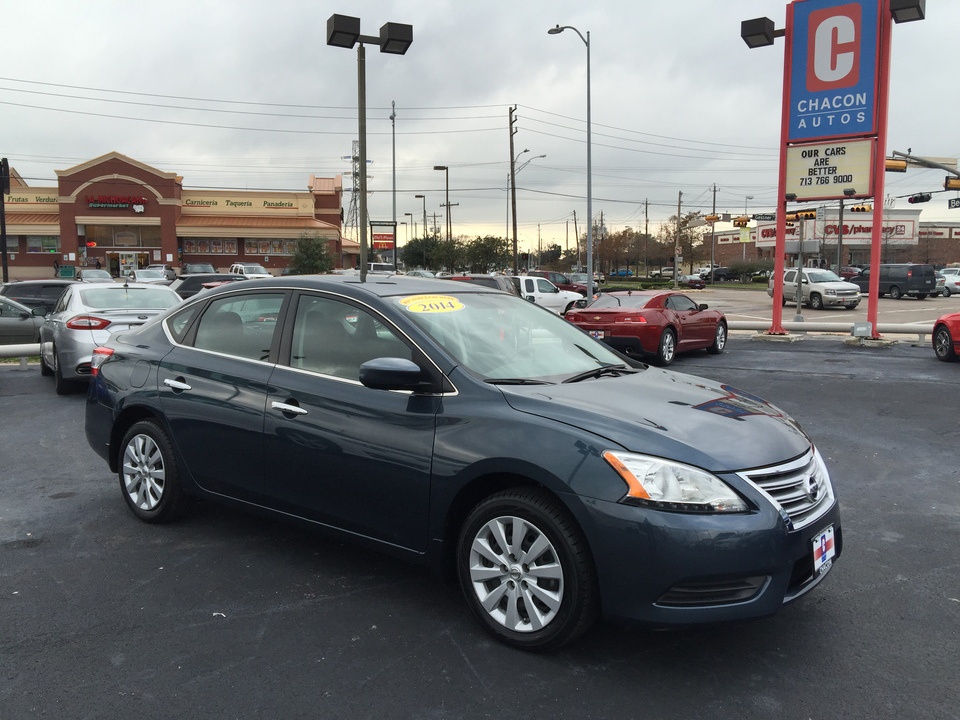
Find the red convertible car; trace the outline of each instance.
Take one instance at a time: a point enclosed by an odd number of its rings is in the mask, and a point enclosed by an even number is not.
[[[653,359],[659,365],[666,366],[672,363],[677,352],[705,349],[714,354],[723,352],[727,339],[727,324],[723,313],[708,309],[707,304],[697,304],[683,293],[666,290],[605,292],[586,308],[573,309],[565,314],[566,319],[595,338],[628,355],[638,355]]]
[[[951,313],[939,317],[935,323],[932,342],[934,351],[938,359],[945,361],[956,361],[960,355],[960,313]]]

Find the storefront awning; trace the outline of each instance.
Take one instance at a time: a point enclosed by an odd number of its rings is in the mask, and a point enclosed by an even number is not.
[[[279,231],[295,232],[296,233],[314,231],[323,236],[336,236],[339,230],[334,226],[309,217],[287,217],[212,216],[202,217],[190,216],[181,218],[181,222],[177,226],[177,235],[181,237],[223,237],[227,231],[238,237],[276,237]]]

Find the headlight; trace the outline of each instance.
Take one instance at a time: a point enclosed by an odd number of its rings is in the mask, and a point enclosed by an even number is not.
[[[627,492],[621,502],[650,506],[672,511],[707,513],[742,512],[748,509],[747,504],[724,482],[712,474],[691,466],[659,458],[634,453],[605,451],[603,457],[627,484]]]

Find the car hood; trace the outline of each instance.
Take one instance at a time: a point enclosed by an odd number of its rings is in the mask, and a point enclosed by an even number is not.
[[[776,407],[757,397],[728,385],[694,376],[649,367],[633,375],[585,380],[577,383],[548,386],[500,386],[507,401],[513,409],[584,429],[628,450],[679,460],[715,472],[734,471],[780,463],[798,456],[809,449],[811,442],[795,421]]]

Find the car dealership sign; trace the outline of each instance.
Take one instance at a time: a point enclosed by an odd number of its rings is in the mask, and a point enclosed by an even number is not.
[[[796,196],[797,202],[843,197],[843,191],[849,187],[868,194],[872,185],[873,150],[875,143],[872,139],[794,145],[787,148],[786,191]]]
[[[876,134],[877,125],[878,42],[879,38],[879,0],[804,0],[793,4],[793,37],[790,61],[789,124],[787,142],[801,142],[833,137]]]

